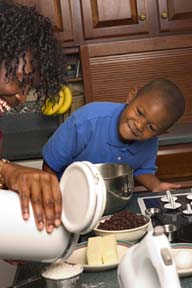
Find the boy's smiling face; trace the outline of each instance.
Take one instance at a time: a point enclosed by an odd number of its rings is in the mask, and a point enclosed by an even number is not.
[[[129,105],[125,109],[122,113],[120,117],[119,124],[119,134],[122,139],[126,141],[141,141],[149,139],[161,133],[165,130],[171,125],[170,114],[164,102],[160,101],[160,97],[157,96],[155,92],[151,91],[150,93],[137,96],[132,98]]]

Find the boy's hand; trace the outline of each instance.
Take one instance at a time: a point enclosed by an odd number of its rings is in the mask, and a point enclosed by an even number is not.
[[[171,183],[165,182],[160,182],[160,186],[158,191],[165,191],[173,189],[180,189],[182,185],[180,184]]]
[[[175,189],[180,189],[182,185],[180,184],[171,183],[165,182],[160,182],[160,181],[155,175],[151,174],[142,174],[144,175],[135,176],[135,179],[145,187],[146,187],[148,191],[155,192],[164,192],[168,190]]]
[[[62,198],[58,180],[54,174],[37,169],[27,167],[11,163],[5,163],[2,168],[1,173],[5,182],[7,188],[14,191],[18,192],[20,199],[22,214],[24,220],[28,220],[30,215],[29,214],[29,203],[31,200],[35,220],[36,222],[37,229],[41,231],[45,226],[48,233],[52,233],[53,229],[61,224]]]

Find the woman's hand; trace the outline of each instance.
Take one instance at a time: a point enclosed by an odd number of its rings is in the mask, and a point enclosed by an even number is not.
[[[29,202],[31,202],[36,223],[37,229],[41,231],[45,226],[47,232],[50,233],[53,231],[54,227],[58,227],[61,223],[62,203],[62,198],[58,180],[56,176],[52,173],[46,172],[38,169],[32,168],[27,167],[16,164],[10,163],[5,163],[1,170],[1,174],[4,180],[6,187],[11,190],[19,193],[22,213],[24,220],[28,220],[30,215],[29,214]]]

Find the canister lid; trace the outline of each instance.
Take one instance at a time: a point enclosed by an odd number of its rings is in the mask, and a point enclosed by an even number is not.
[[[81,231],[81,234],[85,234],[91,231],[96,225],[102,216],[104,212],[106,205],[106,190],[104,180],[97,168],[91,163],[87,161],[84,161],[84,164],[88,166],[93,174],[93,175],[95,179],[95,184],[96,202],[96,207],[92,220],[89,224],[85,229]]]
[[[106,191],[104,181],[102,177],[99,172],[91,162],[81,162],[77,161],[68,166],[61,177],[60,184],[63,199],[62,200],[63,209],[62,214],[62,221],[64,225],[67,230],[73,233],[84,233],[90,231],[92,228],[93,224],[97,222],[101,217],[105,207],[106,201]]]

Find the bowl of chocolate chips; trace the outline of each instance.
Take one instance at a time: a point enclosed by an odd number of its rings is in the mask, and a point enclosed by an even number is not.
[[[93,230],[94,230],[95,235],[99,236],[103,236],[111,234],[115,235],[117,240],[126,240],[132,242],[136,242],[142,238],[147,232],[151,221],[150,217],[146,216],[146,215],[134,213],[130,211],[119,211],[121,212],[117,212],[112,215],[105,216],[101,218],[101,219]]]

